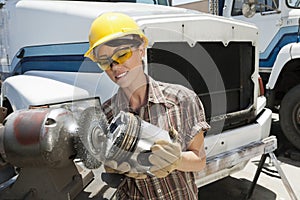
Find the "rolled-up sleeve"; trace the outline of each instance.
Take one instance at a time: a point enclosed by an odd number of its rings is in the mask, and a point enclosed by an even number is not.
[[[210,126],[206,121],[204,108],[202,103],[197,95],[191,95],[187,97],[181,102],[182,124],[182,130],[185,134],[184,135],[184,140],[186,147],[194,137],[195,136],[201,131],[206,131],[210,129]]]

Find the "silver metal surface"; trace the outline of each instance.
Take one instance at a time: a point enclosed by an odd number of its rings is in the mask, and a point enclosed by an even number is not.
[[[68,163],[70,156],[75,154],[73,150],[72,135],[77,130],[77,124],[73,117],[72,113],[67,110],[60,108],[56,109],[42,108],[34,109],[17,111],[8,116],[5,122],[5,128],[2,134],[4,151],[1,156],[8,162],[16,166],[21,167],[32,166],[36,167],[40,166],[57,167],[61,167]]]
[[[126,161],[139,172],[148,172],[149,170],[150,164],[148,160],[148,156],[150,155],[150,148],[156,141],[161,139],[166,141],[171,142],[171,139],[168,132],[141,119],[137,116],[132,114],[133,113],[120,112],[113,120],[110,125],[108,134],[107,139],[107,147],[105,156],[106,160],[115,160],[119,163]]]

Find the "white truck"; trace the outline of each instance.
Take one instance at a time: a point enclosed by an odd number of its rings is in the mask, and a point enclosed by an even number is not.
[[[111,192],[100,177],[101,168],[91,170],[82,166],[74,154],[72,140],[72,128],[64,128],[64,132],[54,131],[47,135],[58,124],[64,127],[71,121],[73,109],[84,103],[100,104],[108,99],[117,91],[117,87],[109,79],[92,61],[82,56],[88,48],[88,34],[91,23],[101,13],[112,11],[124,12],[133,17],[145,33],[149,40],[145,71],[155,79],[168,82],[181,84],[192,89],[198,94],[204,104],[207,120],[213,128],[205,135],[205,148],[207,156],[207,167],[197,174],[196,182],[199,187],[220,179],[242,169],[250,159],[276,149],[276,138],[269,137],[272,110],[265,108],[266,99],[260,92],[258,64],[258,30],[254,25],[242,23],[238,21],[180,8],[134,3],[114,3],[71,1],[8,0],[3,2],[0,8],[1,18],[0,24],[1,32],[0,55],[2,68],[8,69],[3,75],[3,81],[1,91],[1,105],[7,108],[8,115],[0,131],[0,157],[2,169],[8,166],[17,167],[16,176],[10,179],[2,177],[1,198],[10,199],[20,199],[28,197],[36,197],[46,199],[82,199],[92,198],[101,196],[107,198]],[[65,134],[56,140],[51,135]],[[49,120],[50,114],[54,119]],[[59,109],[69,110],[63,112]]]
[[[258,27],[259,33],[259,71],[265,85],[267,101],[267,107],[279,113],[280,122],[282,130],[287,139],[297,148],[300,149],[300,59],[300,45],[299,41],[300,33],[300,5],[298,0],[254,0],[220,0],[215,2],[220,6],[214,8],[221,8],[214,13],[229,18],[230,18],[252,23]]]

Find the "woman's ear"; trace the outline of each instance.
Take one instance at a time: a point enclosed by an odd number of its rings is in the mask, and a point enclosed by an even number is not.
[[[141,47],[139,47],[139,52],[142,59],[145,55],[145,48]]]

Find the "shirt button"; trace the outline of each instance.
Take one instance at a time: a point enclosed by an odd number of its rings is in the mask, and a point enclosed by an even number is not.
[[[160,193],[161,193],[161,189],[158,189],[157,192]]]

